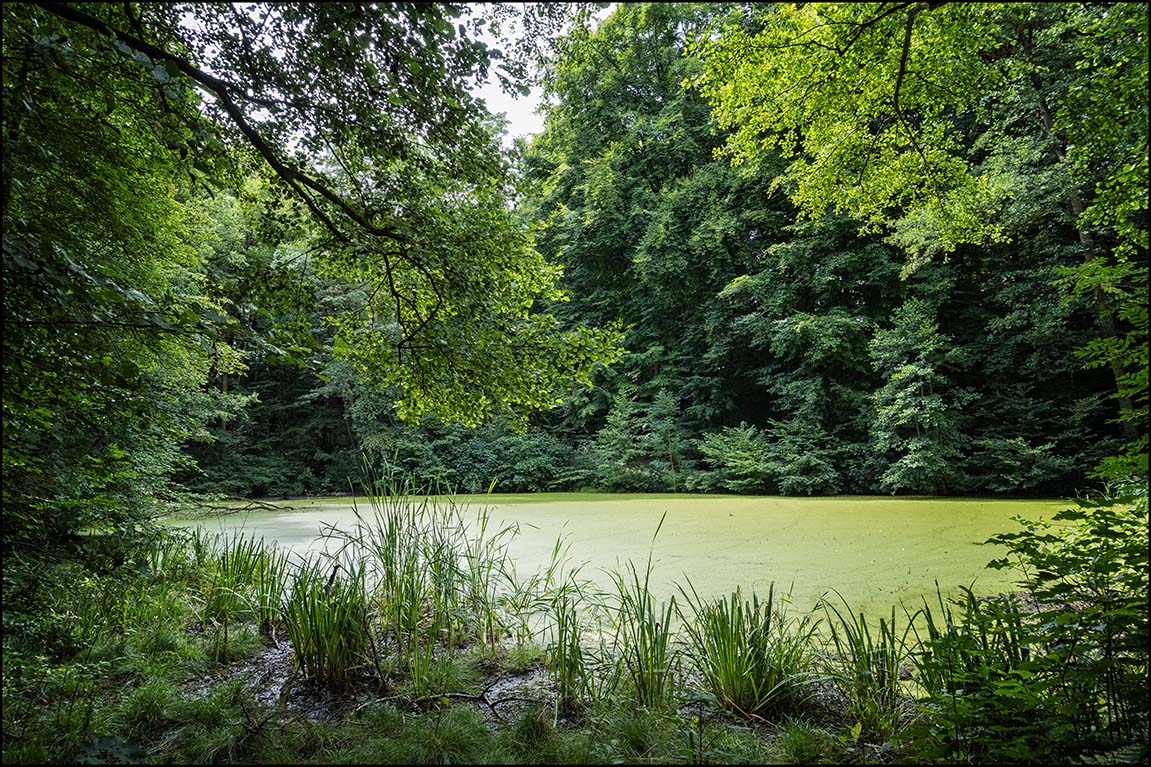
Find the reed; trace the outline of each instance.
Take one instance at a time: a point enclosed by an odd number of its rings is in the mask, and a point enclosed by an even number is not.
[[[261,578],[262,562],[266,557],[264,542],[238,533],[232,535],[201,538],[197,535],[193,540],[194,555],[201,563],[201,615],[204,626],[214,628],[213,656],[217,660],[227,654],[230,627],[238,621],[257,620],[259,609],[253,609],[256,600],[253,595],[261,588],[256,584]]]
[[[411,482],[396,474],[368,474],[368,508],[355,507],[355,521],[349,530],[325,529],[326,551],[322,556],[330,562],[349,561],[363,563],[369,599],[381,628],[381,644],[395,650],[397,666],[406,670],[414,685],[421,687],[446,654],[469,644],[478,644],[488,656],[497,654],[515,616],[508,611],[518,603],[508,597],[518,586],[505,576],[513,568],[506,548],[519,532],[516,524],[497,526],[486,508],[474,513],[451,497],[416,496]]]
[[[748,601],[738,588],[729,598],[704,602],[689,582],[690,592],[681,587],[680,591],[693,614],[682,616],[690,644],[689,654],[702,676],[706,689],[723,708],[749,718],[761,718],[767,715],[797,709],[807,701],[815,676],[813,672],[814,660],[810,647],[816,623],[806,616],[799,621],[789,620],[771,585],[766,600],[761,602],[755,593]]]
[[[666,708],[672,700],[679,667],[679,652],[673,644],[672,622],[676,614],[676,601],[674,595],[668,602],[658,605],[650,589],[651,560],[650,556],[642,579],[632,561],[627,563],[628,578],[618,572],[613,574],[617,591],[616,628],[615,647],[622,677],[627,681],[637,704],[653,708]]]
[[[582,702],[591,696],[594,684],[583,651],[583,631],[579,615],[579,602],[565,590],[555,599],[551,616],[555,633],[554,642],[550,644],[545,654],[545,664],[555,678],[557,690],[557,708],[570,711],[578,708]]]
[[[902,690],[901,677],[904,665],[910,658],[909,636],[913,631],[918,612],[909,616],[902,631],[897,630],[896,607],[892,606],[890,618],[881,618],[874,634],[862,612],[856,613],[841,595],[835,592],[843,606],[843,611],[826,599],[821,600],[821,607],[828,620],[834,654],[827,659],[826,672],[847,701],[847,716],[856,721],[866,736],[888,739],[901,727],[910,711],[908,696]]]
[[[361,666],[369,659],[374,645],[371,631],[365,569],[363,565],[343,565],[322,560],[303,564],[297,574],[284,609],[285,627],[293,649],[295,664],[309,679],[338,684],[346,680],[350,672]]]

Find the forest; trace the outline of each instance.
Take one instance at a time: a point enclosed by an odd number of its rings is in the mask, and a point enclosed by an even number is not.
[[[16,2],[3,4],[3,667],[5,763],[176,761],[712,761],[1147,761],[1148,57],[1146,3],[838,3],[256,4]],[[181,539],[159,521],[179,508],[356,494],[366,487],[396,535],[445,535],[464,562],[480,561],[461,525],[396,499],[479,493],[590,493],[1080,499],[1079,507],[1001,536],[1030,604],[970,598],[921,610],[896,643],[895,610],[876,635],[831,609],[827,656],[856,657],[862,669],[819,672],[842,704],[812,707],[794,669],[744,699],[717,684],[678,707],[668,659],[645,677],[643,630],[667,628],[637,566],[620,573],[612,649],[598,678],[582,660],[576,605],[562,588],[533,596],[564,629],[521,665],[557,676],[551,719],[527,713],[505,732],[449,698],[491,704],[483,683],[412,672],[428,615],[463,614],[463,603],[413,605],[412,625],[362,618],[348,664],[413,686],[368,707],[363,722],[285,719],[231,682],[190,700],[174,686],[289,638],[296,669],[312,683],[346,685],[345,675],[300,649],[301,604],[373,579],[301,564],[296,583],[237,580],[221,592],[220,568],[246,550],[252,577],[276,557],[229,540]],[[769,630],[773,600],[708,604],[684,591],[685,658],[700,660],[721,617],[781,658],[817,633],[802,620]],[[525,647],[507,594],[484,593],[483,622],[435,623],[427,663],[467,647],[479,668],[508,670]],[[542,88],[543,132],[504,143],[508,122],[473,93],[485,81],[516,94]],[[355,735],[364,724],[426,751],[355,751]],[[410,666],[380,671],[389,647]],[[898,684],[913,674],[919,703]]]

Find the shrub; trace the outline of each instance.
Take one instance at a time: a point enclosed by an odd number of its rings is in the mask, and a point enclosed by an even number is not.
[[[769,452],[767,442],[754,426],[742,422],[738,428],[725,427],[722,431],[705,435],[696,445],[709,468],[700,471],[698,482],[702,490],[750,494],[768,492],[772,489],[771,476],[768,466]]]
[[[939,619],[926,609],[928,634],[917,659],[921,681],[929,694],[925,708],[930,717],[914,733],[914,744],[925,758],[984,760],[1061,760],[1119,753],[1132,745],[1146,759],[1148,643],[1148,568],[1147,497],[1145,485],[1131,496],[1079,503],[1079,508],[1058,512],[1052,523],[1023,521],[1024,531],[997,535],[990,540],[1008,547],[1011,556],[990,563],[992,567],[1018,569],[1033,607],[1026,609],[1013,595],[979,601],[968,589],[963,600],[941,605]]]

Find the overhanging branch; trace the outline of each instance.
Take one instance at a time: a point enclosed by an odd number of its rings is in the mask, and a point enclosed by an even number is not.
[[[154,61],[171,62],[183,74],[214,95],[220,106],[256,151],[305,203],[321,222],[338,239],[346,245],[349,239],[303,188],[310,190],[332,204],[368,235],[406,241],[394,228],[377,226],[320,181],[283,160],[252,124],[237,104],[234,95],[243,96],[243,90],[234,84],[203,71],[185,59],[144,40],[139,36],[115,28],[101,20],[67,4],[50,2],[38,4],[44,9],[58,16],[119,40],[150,57]]]

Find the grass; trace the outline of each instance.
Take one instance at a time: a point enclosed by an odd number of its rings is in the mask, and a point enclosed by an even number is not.
[[[339,565],[322,562],[305,564],[297,573],[283,613],[286,631],[292,645],[296,667],[308,678],[323,683],[340,684],[346,681],[350,673],[368,662],[374,646],[369,617],[365,569],[362,563],[345,572]]]
[[[470,522],[466,508],[450,501],[435,503],[431,497],[413,498],[407,485],[392,478],[375,479],[372,485],[384,491],[370,496],[371,515],[356,509],[355,524],[346,530],[328,529],[327,536],[335,548],[327,555],[365,563],[365,575],[387,639],[399,648],[402,655],[427,657],[429,644],[456,647],[479,641],[496,653],[511,619],[501,607],[500,601],[507,542],[519,532],[514,525],[493,529],[489,515],[483,510]]]
[[[862,612],[854,612],[842,595],[838,595],[843,609],[826,599],[821,605],[827,619],[834,653],[827,658],[825,665],[827,674],[847,702],[846,715],[856,723],[855,737],[873,738],[882,743],[900,731],[911,711],[910,700],[901,683],[910,652],[909,635],[913,630],[915,615],[910,615],[902,631],[897,630],[896,607],[892,606],[889,618],[881,618],[875,631]]]
[[[555,628],[555,639],[546,652],[546,665],[555,679],[557,694],[557,706],[565,711],[574,711],[590,698],[594,689],[594,683],[584,656],[584,640],[578,602],[570,595],[565,592],[556,599],[553,605],[553,624]]]
[[[612,574],[616,584],[615,633],[615,654],[617,658],[618,678],[622,678],[635,702],[642,707],[665,708],[672,702],[679,670],[679,648],[673,644],[673,620],[677,614],[675,597],[658,605],[651,591],[652,558],[650,552],[642,578],[631,560],[626,564],[627,576],[618,572]],[[666,518],[666,513],[661,519],[652,538],[652,546]]]
[[[229,633],[231,625],[244,620],[254,621],[267,633],[279,619],[281,602],[288,580],[288,559],[285,553],[241,532],[211,538],[198,531],[192,542],[193,557],[201,566],[201,619],[205,627],[212,627],[215,640],[213,654],[217,660],[229,656]]]
[[[702,676],[704,687],[723,708],[747,718],[759,719],[780,712],[801,710],[808,698],[810,689],[815,680],[811,638],[816,626],[807,616],[797,621],[789,620],[771,585],[766,599],[762,603],[754,593],[749,601],[737,589],[729,598],[708,602],[701,599],[689,583],[689,589],[681,592],[692,613],[683,617],[690,644],[689,653]]]

